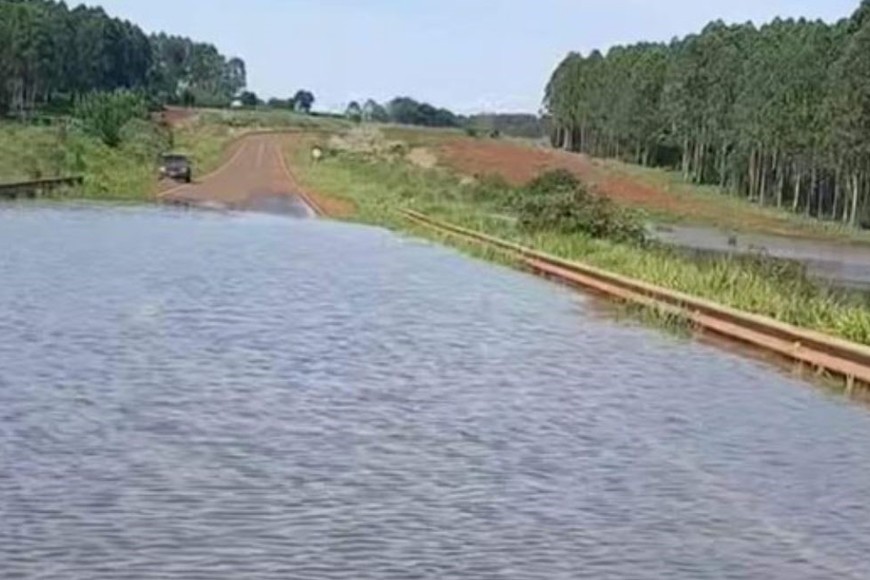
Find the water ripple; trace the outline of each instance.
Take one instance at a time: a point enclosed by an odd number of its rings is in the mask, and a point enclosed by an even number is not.
[[[160,210],[18,206],[0,210],[0,578],[92,579],[389,578],[686,578],[870,578],[870,509],[866,501],[870,472],[870,419],[865,411],[827,397],[752,361],[599,316],[593,302],[545,282],[375,229],[267,216],[215,215]]]

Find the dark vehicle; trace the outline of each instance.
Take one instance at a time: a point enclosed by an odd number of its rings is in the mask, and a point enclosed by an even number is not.
[[[192,177],[192,170],[190,161],[186,156],[178,154],[164,154],[160,160],[160,169],[161,177],[184,181],[190,184]]]

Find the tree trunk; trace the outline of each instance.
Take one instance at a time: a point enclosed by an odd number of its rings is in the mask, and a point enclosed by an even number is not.
[[[689,162],[691,153],[690,150],[690,143],[688,138],[685,138],[684,141],[682,163],[682,167],[681,167],[684,180],[688,181],[689,177],[689,168],[690,162]]]
[[[851,213],[849,218],[849,222],[852,227],[856,227],[859,192],[859,184],[860,180],[857,172],[855,172],[852,177],[852,196]]]
[[[758,164],[759,180],[759,205],[764,206],[766,202],[766,180],[765,161],[764,152],[762,148],[760,155],[760,160]]]
[[[795,167],[795,186],[793,202],[792,208],[792,212],[797,213],[799,208],[800,201],[801,189],[802,175],[800,171]]]
[[[754,199],[756,191],[756,160],[757,156],[755,150],[753,150],[750,155],[749,163],[748,188],[749,188],[748,195],[748,199]]]
[[[785,176],[779,161],[779,150],[773,152],[773,165],[776,172],[776,206],[778,209],[782,209],[782,190],[785,189]]]
[[[719,172],[719,184],[720,188],[725,188],[726,184],[727,156],[728,144],[723,144],[720,151],[719,164],[718,162]]]

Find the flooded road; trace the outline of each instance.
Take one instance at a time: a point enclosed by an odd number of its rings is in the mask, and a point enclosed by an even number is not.
[[[274,216],[132,208],[0,206],[0,578],[103,579],[386,578],[804,579],[870,577],[870,413],[778,373],[761,363],[604,316],[594,300],[530,276],[463,257],[453,251],[371,228]]]

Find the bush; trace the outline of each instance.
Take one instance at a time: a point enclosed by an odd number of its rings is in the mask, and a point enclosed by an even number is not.
[[[484,202],[504,202],[504,200],[509,198],[514,189],[500,174],[487,174],[472,181],[465,186],[466,191],[472,200]]]
[[[143,119],[147,117],[147,103],[142,95],[128,91],[115,91],[117,92],[93,93],[80,98],[76,103],[74,115],[81,123],[86,132],[100,139],[108,146],[114,148],[121,144],[122,136],[122,130],[127,123],[134,119]]]
[[[556,169],[544,173],[532,180],[526,185],[525,190],[534,195],[546,195],[561,192],[567,192],[574,191],[581,187],[581,183],[577,177],[566,169]]]
[[[604,238],[620,242],[641,243],[646,242],[646,233],[642,223],[636,214],[615,205],[607,198],[592,194],[569,172],[558,170],[541,175],[516,193],[512,202],[518,217],[518,223],[524,230],[536,232],[549,231],[567,234],[581,233],[594,238]]]

